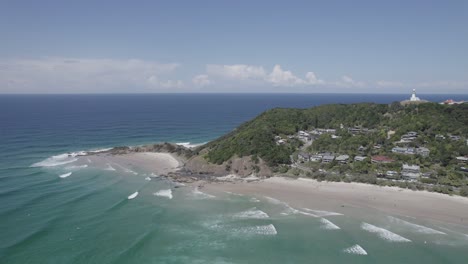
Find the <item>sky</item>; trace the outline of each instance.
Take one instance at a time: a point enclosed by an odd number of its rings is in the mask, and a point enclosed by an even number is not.
[[[0,0],[0,93],[233,93],[237,92],[300,93],[410,93],[413,88],[420,93],[437,93],[468,94],[468,0],[404,0],[381,1],[377,0],[271,1],[206,1],[202,0],[192,1],[126,1]]]

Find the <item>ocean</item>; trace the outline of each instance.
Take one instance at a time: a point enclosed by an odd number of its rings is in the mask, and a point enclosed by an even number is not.
[[[197,189],[183,188],[173,189],[173,183],[162,180],[147,180],[148,173],[132,167],[130,173],[120,170],[106,170],[95,168],[91,164],[77,167],[65,153],[75,153],[119,146],[163,142],[197,144],[213,140],[268,109],[276,107],[306,108],[322,104],[367,102],[386,103],[407,99],[410,95],[354,94],[147,94],[143,95],[0,95],[0,263],[271,263],[465,263],[468,258],[468,235],[459,232],[451,225],[428,223],[423,219],[397,218],[377,212],[363,210],[359,217],[329,213],[324,217],[314,217],[299,213],[285,203],[266,197],[254,196],[250,197],[227,193],[215,196]],[[439,102],[449,98],[445,95],[418,95],[424,99]],[[468,100],[468,95],[450,95],[457,100]]]

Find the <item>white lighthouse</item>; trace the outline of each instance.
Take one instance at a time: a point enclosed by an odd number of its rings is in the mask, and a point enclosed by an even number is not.
[[[413,89],[412,95],[410,99],[411,102],[420,101],[420,98],[416,96],[416,91],[417,90]]]

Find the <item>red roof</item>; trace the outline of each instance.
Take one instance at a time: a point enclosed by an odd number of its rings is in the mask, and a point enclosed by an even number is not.
[[[372,160],[380,162],[393,162],[394,160],[386,156],[374,156],[373,155]]]

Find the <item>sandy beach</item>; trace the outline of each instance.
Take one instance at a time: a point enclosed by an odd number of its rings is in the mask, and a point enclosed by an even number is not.
[[[393,187],[382,187],[368,184],[336,182],[320,182],[309,179],[293,179],[278,177],[273,177],[259,182],[211,183],[206,184],[204,190],[211,193],[224,192],[230,192],[261,197],[271,197],[287,203],[296,208],[312,208],[320,210],[326,210],[343,213],[352,211],[352,208],[375,210],[382,213],[405,216],[435,222],[449,223],[468,230],[468,198],[421,191],[415,191]]]

